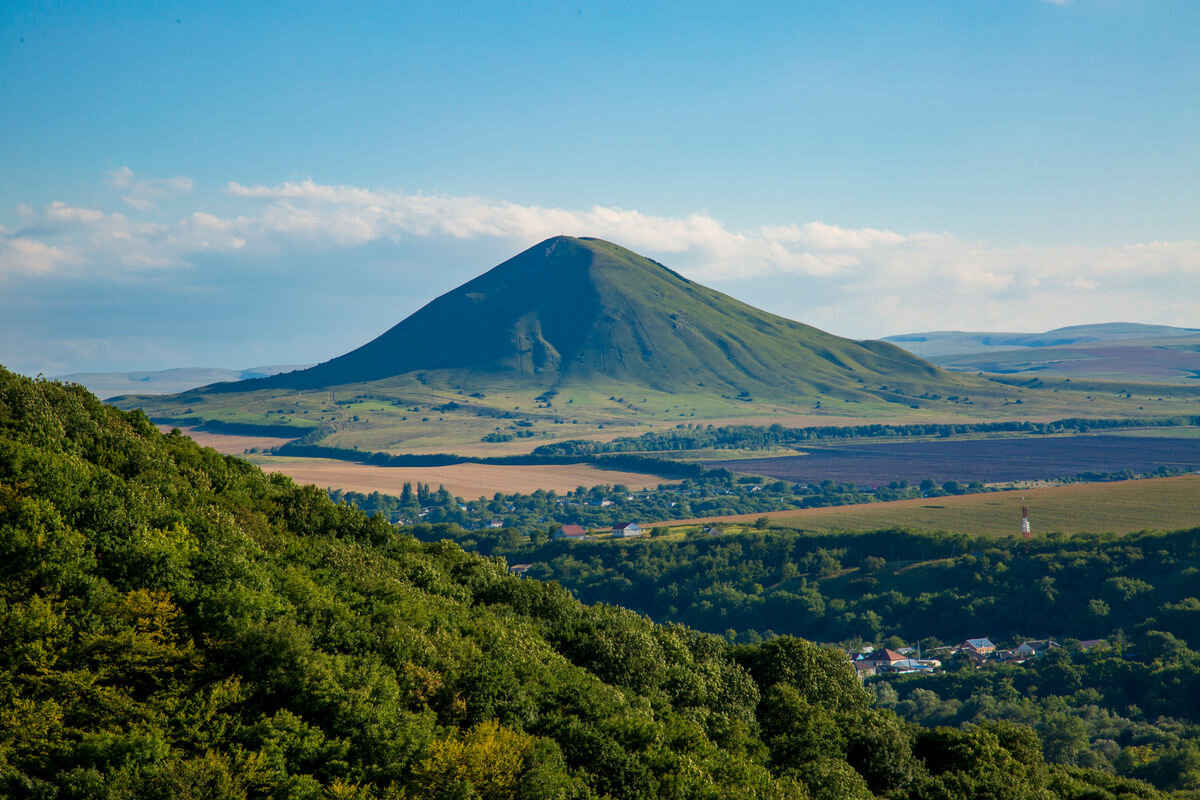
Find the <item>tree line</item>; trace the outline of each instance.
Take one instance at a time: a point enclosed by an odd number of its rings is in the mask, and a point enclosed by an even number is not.
[[[1135,428],[1189,426],[1200,425],[1200,416],[1181,415],[1170,417],[1104,419],[1070,418],[1049,422],[1014,421],[966,423],[874,424],[851,426],[819,426],[791,428],[776,424],[769,426],[724,426],[681,424],[670,430],[646,433],[636,437],[621,437],[608,441],[573,440],[551,443],[534,449],[532,454],[544,456],[575,456],[624,452],[661,452],[718,449],[764,450],[819,441],[867,438],[951,437],[959,435],[1005,433],[1028,435],[1052,435]]]

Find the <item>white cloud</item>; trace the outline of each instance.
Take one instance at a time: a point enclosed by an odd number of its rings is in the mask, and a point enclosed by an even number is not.
[[[171,224],[57,201],[41,210],[19,210],[24,230],[1,240],[0,274],[47,274],[59,271],[132,271],[191,265],[202,252],[239,258],[248,270],[265,254],[340,252],[344,263],[353,265],[352,249],[373,243],[403,251],[406,239],[500,240],[512,253],[556,234],[599,236],[656,258],[690,277],[715,284],[745,299],[840,333],[866,336],[934,328],[1034,330],[1090,321],[1136,320],[1195,326],[1200,297],[1200,243],[1193,241],[1136,243],[1120,246],[996,247],[941,232],[906,232],[841,226],[817,221],[734,230],[707,213],[668,218],[616,207],[550,208],[472,197],[420,194],[302,181],[268,185],[227,184],[223,204],[239,207],[236,217],[198,209]],[[140,181],[127,169],[110,178],[115,184],[161,186],[163,181]]]
[[[0,235],[0,280],[12,275],[42,275],[54,272],[64,267],[80,263],[82,259],[79,255],[59,247],[45,244],[33,239]]]
[[[139,179],[127,165],[108,173],[109,184],[122,191],[121,198],[127,205],[138,210],[146,210],[153,209],[159,201],[168,197],[185,195],[191,192],[194,187],[193,180],[184,176],[178,176],[162,179]]]

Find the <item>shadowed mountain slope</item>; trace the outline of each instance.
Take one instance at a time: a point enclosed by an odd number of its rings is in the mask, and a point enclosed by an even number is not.
[[[858,394],[866,381],[929,385],[962,381],[889,343],[847,340],[755,308],[685,278],[658,263],[603,240],[560,236],[544,241],[435,300],[372,341],[351,352],[311,368],[261,379],[213,387],[215,391],[247,391],[272,388],[315,388],[381,380],[402,374],[442,372],[445,378],[490,378],[549,387],[608,379],[670,391],[795,393]]]

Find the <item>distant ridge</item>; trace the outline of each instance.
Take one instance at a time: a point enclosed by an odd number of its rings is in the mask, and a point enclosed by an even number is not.
[[[1146,339],[1165,339],[1200,335],[1200,329],[1134,323],[1119,322],[1068,326],[1039,333],[938,331],[902,334],[884,337],[884,341],[892,342],[921,357],[956,355],[1022,348],[1058,347]]]
[[[420,374],[423,380],[470,385],[497,381],[550,387],[604,380],[632,383],[667,391],[860,396],[885,384],[934,385],[961,380],[887,342],[854,342],[763,311],[685,278],[660,264],[602,239],[557,236],[540,243],[436,299],[377,338],[351,352],[310,368],[251,381],[213,386],[211,391],[234,392],[276,388],[318,388],[383,380],[402,375]]]
[[[55,380],[82,385],[100,398],[108,398],[121,395],[134,394],[142,395],[173,394],[214,383],[246,380],[265,377],[282,372],[303,369],[309,365],[275,365],[253,367],[240,370],[198,367],[178,368],[154,371],[108,372],[85,372],[54,376]]]
[[[997,333],[946,331],[906,334],[886,338],[892,342],[947,369],[974,373],[1023,374],[1078,379],[1127,380],[1151,383],[1194,383],[1200,379],[1200,329],[1130,323],[1107,323],[1064,327],[1042,333]]]

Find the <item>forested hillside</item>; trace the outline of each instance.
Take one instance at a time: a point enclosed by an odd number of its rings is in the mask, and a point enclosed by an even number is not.
[[[618,603],[660,620],[680,622],[709,632],[794,634],[822,641],[934,638],[954,642],[980,630],[994,636],[1101,637],[1117,629],[1133,631],[1152,618],[1153,628],[1174,634],[1200,649],[1200,614],[1184,613],[1200,588],[1200,530],[1117,535],[1041,536],[1029,544],[1010,538],[889,530],[866,533],[806,533],[789,530],[763,530],[716,537],[696,532],[685,539],[579,543],[551,541],[537,545],[486,531],[457,531],[463,543],[531,565],[528,575],[561,583],[586,602]],[[436,531],[428,526],[411,528],[422,538],[442,538],[456,534],[450,526]]]
[[[694,533],[684,540],[650,539],[626,542],[545,542],[539,545],[481,531],[459,533],[465,544],[530,564],[527,575],[560,583],[586,602],[618,603],[666,622],[680,622],[748,644],[783,634],[842,643],[847,647],[920,645],[936,656],[938,646],[984,635],[1012,647],[1027,639],[1052,638],[1066,645],[1022,664],[989,663],[977,671],[971,663],[949,661],[941,674],[875,678],[879,705],[921,725],[965,727],[1000,720],[1029,724],[1041,734],[1044,758],[1055,763],[1085,765],[1151,781],[1160,788],[1200,793],[1200,602],[1197,598],[1200,569],[1200,530],[1114,535],[1042,536],[1027,545],[1019,539],[903,531],[810,534],[785,530],[758,530],[723,536]],[[1082,653],[1071,641],[1103,638],[1106,644]],[[455,532],[447,529],[412,528],[423,537],[436,538]]]
[[[583,606],[557,585],[509,577],[503,561],[466,553],[452,543],[424,544],[311,488],[157,431],[143,416],[103,406],[83,389],[21,378],[0,369],[0,796],[47,798],[600,798],[1061,798],[1158,797],[1154,789],[1095,770],[1045,764],[1033,729],[995,720],[966,731],[919,728],[873,707],[842,654],[788,636],[746,647],[609,606]]]

